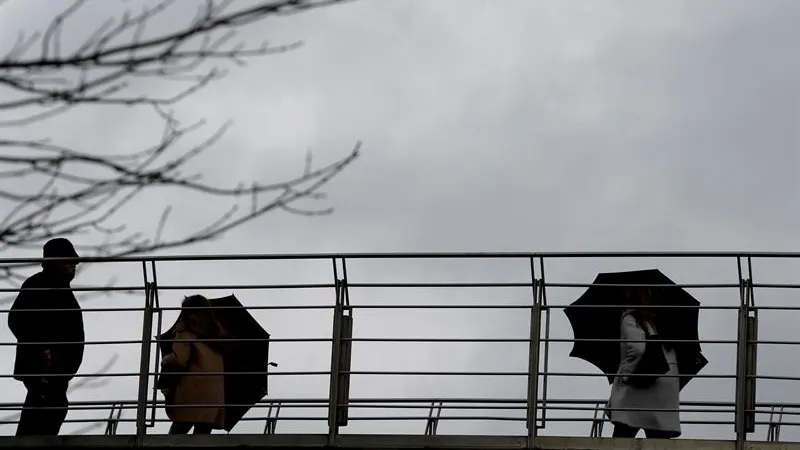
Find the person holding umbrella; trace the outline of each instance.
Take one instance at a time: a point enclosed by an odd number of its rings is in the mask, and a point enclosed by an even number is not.
[[[702,353],[698,335],[698,326],[700,302],[658,269],[600,273],[584,293],[565,309],[575,337],[570,356],[587,361],[602,371],[612,388],[606,414],[614,425],[613,437],[634,437],[643,428],[647,437],[666,438],[680,437],[679,392],[709,363]]]
[[[171,344],[171,351],[161,359],[162,377],[159,381],[160,387],[165,393],[166,400],[166,413],[171,421],[170,434],[187,434],[194,426],[194,434],[210,434],[213,429],[222,429],[225,424],[225,387],[223,358],[217,341],[223,335],[223,331],[213,312],[207,299],[199,294],[184,299],[178,321],[175,327],[174,340]]]
[[[270,335],[235,296],[232,294],[224,297],[207,299],[198,295],[185,298],[182,312],[175,324],[166,331],[156,336],[161,354],[166,356],[157,379],[157,386],[166,397],[168,412],[176,423],[172,432],[189,432],[185,425],[176,424],[188,419],[169,412],[170,408],[177,405],[199,404],[197,399],[172,398],[179,383],[187,382],[189,378],[204,378],[210,381],[202,386],[202,390],[213,392],[214,400],[206,399],[208,406],[225,405],[214,417],[213,428],[221,428],[230,432],[251,408],[268,393],[268,367],[277,365],[269,361],[269,347]],[[215,339],[194,347],[192,351],[199,349],[205,352],[207,367],[188,368],[198,372],[222,372],[224,367],[225,375],[184,375],[187,367],[176,363],[185,361],[189,345],[178,340],[186,339],[187,322],[202,317],[211,332],[197,331],[192,333],[204,339]],[[204,431],[209,428],[202,424],[199,430]],[[210,359],[209,351],[214,351],[214,358]],[[181,407],[181,411],[192,408]]]
[[[656,324],[657,309],[648,308],[652,291],[646,287],[633,287],[626,290],[627,301],[630,308],[623,312],[620,325],[621,351],[621,360],[611,390],[607,413],[614,426],[613,437],[634,438],[640,429],[644,429],[647,438],[671,438],[680,436],[681,432],[679,412],[679,401],[680,387],[678,365],[675,350],[671,345],[659,342]],[[649,374],[649,377],[636,374]]]

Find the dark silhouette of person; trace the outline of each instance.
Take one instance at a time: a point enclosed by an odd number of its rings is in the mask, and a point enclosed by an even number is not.
[[[71,242],[64,238],[55,238],[44,244],[42,270],[25,280],[15,301],[10,310],[8,320],[9,327],[18,341],[14,371],[14,378],[24,383],[27,392],[16,435],[57,435],[66,417],[69,405],[67,395],[68,385],[82,364],[85,341],[83,313],[70,287],[70,283],[75,276],[77,263],[72,261],[49,261],[45,258],[79,257]]]

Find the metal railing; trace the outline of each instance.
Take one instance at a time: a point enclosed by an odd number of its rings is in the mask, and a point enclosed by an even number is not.
[[[94,313],[115,313],[116,324],[129,321],[124,315],[141,315],[140,339],[93,339],[89,329],[86,346],[139,345],[138,370],[97,375],[82,373],[75,378],[137,378],[136,398],[73,399],[66,423],[105,427],[105,434],[117,434],[119,425],[135,424],[134,432],[139,439],[167,420],[163,414],[163,400],[154,385],[160,358],[155,336],[165,331],[164,315],[179,309],[177,296],[202,292],[301,292],[328,301],[248,305],[250,312],[319,312],[327,315],[328,337],[284,337],[273,332],[271,351],[290,345],[321,344],[330,346],[325,369],[291,370],[304,356],[288,354],[280,363],[289,370],[269,371],[270,380],[327,376],[327,397],[264,398],[242,422],[263,422],[263,434],[280,433],[284,423],[317,423],[310,432],[326,431],[330,445],[345,428],[358,423],[370,423],[363,431],[381,430],[377,423],[419,423],[418,434],[439,434],[441,423],[506,423],[498,433],[507,434],[512,428],[532,442],[542,434],[566,434],[561,424],[569,424],[573,434],[602,437],[608,391],[604,374],[582,362],[568,358],[566,345],[574,342],[560,312],[589,287],[595,273],[671,266],[665,273],[700,300],[715,334],[733,334],[728,338],[700,339],[710,363],[692,383],[713,390],[726,381],[735,383],[723,399],[690,398],[708,393],[700,388],[683,390],[680,408],[685,436],[692,427],[715,428],[719,439],[735,439],[739,449],[749,440],[780,441],[782,427],[796,427],[800,421],[783,419],[800,415],[800,398],[793,399],[800,376],[789,368],[775,374],[757,371],[756,348],[763,357],[766,348],[794,347],[800,344],[800,328],[778,324],[799,307],[785,301],[800,287],[790,279],[800,265],[800,253],[613,253],[466,253],[161,256],[137,258],[84,258],[79,261],[93,265],[138,264],[142,283],[73,288],[78,298],[91,292],[124,293],[130,298],[144,298],[143,306],[83,307],[88,325]],[[499,350],[475,352],[492,357],[491,365],[509,361],[518,365],[517,370],[416,370],[352,369],[373,359],[404,360],[402,351],[383,349],[362,354],[355,350],[364,345],[414,344],[418,356],[434,345],[497,346]],[[214,263],[218,275],[228,263],[328,264],[327,272],[304,282],[204,284],[170,284],[171,279],[191,277],[185,266],[202,262]],[[474,386],[470,396],[425,396],[385,398],[351,395],[351,390],[365,391],[357,378],[370,376],[393,377],[391,381],[372,385],[377,392],[416,377],[440,377],[494,380],[495,386],[484,390],[505,392],[519,387],[520,396],[487,396]],[[490,314],[505,312],[515,324],[526,323],[526,329],[516,337],[447,336],[439,337],[414,336],[412,319],[430,311],[449,312],[453,317],[432,321],[440,327],[464,318],[455,312],[476,311],[485,317],[466,325],[469,334],[472,327],[494,328]],[[400,319],[407,336],[357,336],[354,331],[368,324],[369,319],[356,320],[354,315],[383,312],[386,325]],[[391,274],[411,273],[410,278],[431,278],[439,271],[455,279],[461,270],[468,281],[379,281],[375,266],[387,262],[395,266],[384,271]],[[759,314],[781,313],[776,325],[760,324],[767,333],[799,337],[795,339],[758,339]],[[779,292],[783,303],[755,302],[755,293]],[[411,292],[430,291],[430,302],[408,301]],[[759,263],[767,269],[764,283],[755,282],[753,272]],[[720,280],[680,284],[683,278],[704,278],[705,273]],[[0,403],[0,411],[20,411],[21,403]],[[32,259],[4,259],[0,266],[37,262]],[[588,389],[597,392],[591,399],[567,395]],[[525,345],[524,358],[511,355],[513,345]],[[79,412],[103,411],[103,417],[75,417]],[[164,266],[182,264],[184,268],[167,276]],[[455,382],[438,385],[446,392],[453,391]],[[378,300],[398,295],[403,299],[387,303]],[[17,419],[9,416],[0,423],[13,426]],[[15,341],[0,342],[0,348],[13,348]],[[11,379],[11,362],[1,378]],[[782,359],[797,359],[797,352],[789,352]],[[734,351],[717,351],[718,346],[732,347]],[[15,287],[0,290],[14,296]],[[453,430],[476,430],[474,425]],[[764,396],[780,401],[761,400],[762,387]],[[782,361],[781,357],[766,353],[773,360]],[[724,313],[736,316],[722,321]],[[24,397],[20,384],[18,398]]]

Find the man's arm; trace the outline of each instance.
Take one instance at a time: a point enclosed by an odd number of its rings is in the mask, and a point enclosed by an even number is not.
[[[10,309],[8,317],[8,325],[10,329],[19,342],[28,342],[32,340],[35,328],[35,318],[34,311],[31,311],[32,305],[30,292],[25,290],[21,290]]]
[[[23,344],[40,341],[43,339],[47,340],[48,333],[44,330],[41,323],[38,323],[40,316],[35,315],[38,312],[33,310],[34,304],[34,296],[32,292],[24,289],[24,284],[9,311],[8,324],[10,329],[19,342]],[[49,349],[44,349],[42,352],[48,365],[51,361],[51,353]]]
[[[645,331],[641,328],[633,316],[629,314],[624,314],[621,323],[621,335],[623,351],[623,355],[618,374],[624,383],[629,382],[629,376],[635,372],[637,366],[643,357],[646,347],[646,342],[644,342],[646,335]]]

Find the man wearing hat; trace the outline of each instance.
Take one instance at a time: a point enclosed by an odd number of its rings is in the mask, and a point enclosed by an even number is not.
[[[44,244],[42,270],[28,278],[23,284],[17,297],[9,312],[8,325],[18,342],[14,372],[14,378],[24,383],[27,393],[17,430],[16,435],[58,435],[68,411],[67,391],[69,382],[77,372],[83,360],[85,335],[82,311],[70,287],[70,283],[75,276],[77,262],[68,260],[47,260],[47,258],[74,258],[79,257],[70,241],[64,238],[55,238]]]

